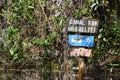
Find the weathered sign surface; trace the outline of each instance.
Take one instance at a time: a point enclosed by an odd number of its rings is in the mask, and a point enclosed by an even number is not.
[[[68,26],[68,30],[67,28],[68,32],[74,32],[87,33],[97,33],[99,22],[100,21],[89,19],[69,19]]]
[[[68,37],[68,44],[69,46],[78,47],[89,47],[89,48],[94,46],[94,36],[91,36],[87,35],[89,36],[83,35],[73,34],[69,34]]]
[[[92,55],[92,49],[82,48],[72,48],[70,51],[70,56],[79,57],[80,56],[87,57],[91,57]]]

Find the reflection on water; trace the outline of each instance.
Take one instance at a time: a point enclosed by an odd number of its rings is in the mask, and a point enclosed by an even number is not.
[[[22,71],[18,70],[16,71],[14,70],[1,70],[0,73],[0,80],[77,80],[77,75],[73,73],[70,75],[69,71],[66,75],[65,72],[54,72],[56,73],[50,72],[42,72],[38,70],[20,70]],[[119,77],[120,73],[114,73],[114,75],[112,74],[107,74],[95,75],[91,73],[91,74],[95,76],[85,75],[87,76],[83,77],[83,80],[120,80],[120,75]]]

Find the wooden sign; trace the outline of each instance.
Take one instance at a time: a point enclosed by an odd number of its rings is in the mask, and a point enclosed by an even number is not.
[[[100,21],[89,19],[69,19],[68,25],[68,29],[67,27],[68,32],[73,32],[86,33],[97,33],[99,22]]]
[[[79,56],[86,57],[91,57],[92,55],[92,49],[82,48],[72,48],[70,51],[70,56],[79,57]]]

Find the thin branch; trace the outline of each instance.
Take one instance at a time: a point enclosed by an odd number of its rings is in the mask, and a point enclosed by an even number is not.
[[[47,20],[49,27],[50,25],[50,24],[48,20],[48,18],[44,10],[44,8],[41,4],[41,1],[39,0],[40,6],[42,10],[43,14],[45,16],[46,22]]]
[[[114,56],[110,57],[103,62],[99,63],[99,66],[102,66],[114,60],[119,57],[120,57],[120,53],[118,56]]]

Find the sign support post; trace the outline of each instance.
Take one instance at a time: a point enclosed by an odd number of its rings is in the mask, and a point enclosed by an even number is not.
[[[83,58],[79,58],[79,62],[78,66],[79,64],[78,75],[78,80],[82,80],[84,67],[85,67],[85,63]]]

